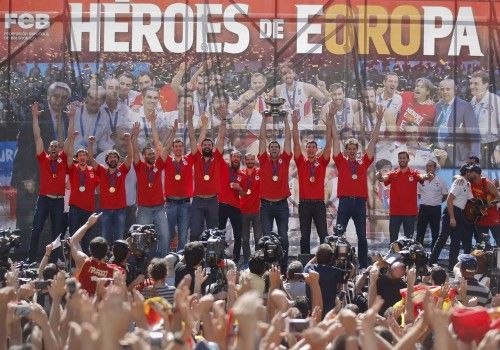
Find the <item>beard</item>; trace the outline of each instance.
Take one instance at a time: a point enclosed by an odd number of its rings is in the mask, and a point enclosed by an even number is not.
[[[109,161],[111,162],[106,161],[106,164],[111,168],[116,168],[118,164],[117,163],[116,161]]]
[[[213,152],[212,153],[212,149],[211,149],[206,148],[202,149],[202,155],[205,157],[211,157]]]

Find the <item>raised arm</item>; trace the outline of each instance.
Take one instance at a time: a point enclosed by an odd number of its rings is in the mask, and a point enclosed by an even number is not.
[[[285,117],[284,120],[285,135],[284,144],[284,152],[288,154],[291,154],[291,133],[288,117]]]
[[[292,115],[292,132],[294,148],[293,150],[294,156],[294,158],[298,158],[302,155],[302,151],[300,143],[298,127],[299,118],[299,114],[298,111],[294,111]]]
[[[178,120],[176,119],[168,137],[163,148],[161,155],[162,160],[164,161],[166,160],[168,156],[174,140],[177,132],[178,126]]]
[[[329,112],[326,116],[325,122],[326,128],[326,142],[322,155],[325,160],[329,160],[330,156],[331,156],[332,142],[332,123],[333,119]]]
[[[209,117],[205,114],[203,114],[200,118],[201,123],[200,134],[197,141],[196,147],[198,148],[207,136],[209,121]]]
[[[185,74],[186,74],[186,70],[189,66],[189,61],[185,62],[181,62],[177,71],[171,82],[171,86],[174,90],[177,93],[181,92],[181,86],[182,80]]]
[[[97,222],[99,218],[102,214],[93,213],[89,218],[86,223],[77,230],[70,238],[69,242],[71,249],[71,253],[72,257],[75,261],[76,266],[78,271],[88,257],[82,250],[80,243],[83,237],[90,228]]]
[[[218,113],[221,118],[221,123],[219,127],[217,143],[216,148],[222,155],[224,151],[224,146],[227,128],[227,113],[228,115],[227,107],[226,103],[222,103],[219,108]]]
[[[266,137],[267,115],[263,115],[260,129],[259,138],[259,155],[261,155],[265,153],[267,144]]]
[[[72,135],[75,130],[75,121],[76,109],[80,107],[80,103],[78,102],[74,102],[69,104],[68,109],[68,114],[67,112],[68,118],[68,122],[67,137],[65,141],[64,142],[64,149],[65,151],[66,149],[66,144],[69,143],[70,135]],[[72,150],[74,146],[72,146],[70,150]],[[66,151],[65,152],[67,156],[70,153],[66,153]]]
[[[95,136],[89,136],[88,141],[88,160],[91,166],[95,169],[97,169],[98,165],[94,157],[94,146],[96,142],[96,140]]]
[[[131,166],[132,161],[134,152],[133,149],[132,138],[133,136],[132,135],[128,133],[124,133],[124,137],[127,145],[127,154],[124,160],[124,163],[127,168],[130,168]]]
[[[74,141],[76,137],[79,133],[78,131],[74,131],[73,133],[68,134],[67,142],[65,142],[64,147],[64,151],[67,155],[67,163],[68,167],[71,167],[73,163],[73,157]]]
[[[336,120],[335,118],[337,110],[336,107],[332,101],[327,108],[325,105],[325,109],[327,116],[328,114],[327,120],[330,119],[331,121],[331,131],[332,139],[333,153],[333,157],[337,157],[341,152],[340,143],[340,139],[338,133],[337,134]]]
[[[194,105],[187,105],[182,107],[185,108],[185,120],[187,121],[188,129],[188,133],[190,148],[191,154],[194,155],[198,152],[197,142],[196,140],[193,122],[194,109]]]
[[[381,125],[382,122],[384,117],[385,110],[383,106],[377,106],[376,116],[377,120],[374,128],[372,134],[371,138],[367,146],[366,153],[368,157],[368,158],[373,159],[374,156],[376,143],[377,143]]]
[[[152,138],[153,144],[155,148],[156,154],[161,154],[163,149],[158,132],[156,124],[156,118],[155,118],[153,113],[152,112],[148,118],[151,124],[152,136]]]
[[[132,136],[133,153],[133,159],[134,165],[137,165],[139,163],[140,159],[140,153],[137,136],[133,137]],[[133,136],[134,135],[136,135],[137,130],[140,130],[140,123],[138,122],[134,122],[132,129]]]
[[[311,84],[307,83],[306,82],[305,87],[306,93],[314,98],[318,101],[320,105],[324,105],[328,100],[328,99],[319,88]]]
[[[39,117],[40,113],[39,109],[38,102],[34,102],[31,109],[32,117],[32,122],[33,132],[36,149],[36,154],[37,156],[41,154],[44,151],[43,142],[41,135],[39,124]]]

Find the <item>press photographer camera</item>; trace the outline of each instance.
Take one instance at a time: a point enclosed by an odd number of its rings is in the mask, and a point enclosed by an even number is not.
[[[266,263],[271,264],[278,264],[283,257],[283,250],[281,244],[280,239],[277,233],[271,231],[270,235],[261,237],[257,243],[256,250],[262,250],[264,254],[264,259]]]
[[[349,263],[356,267],[357,261],[354,247],[352,247],[345,237],[345,226],[339,224],[334,227],[334,235],[325,237],[325,242],[331,246],[334,252],[334,257],[333,266],[343,269],[346,269]]]
[[[130,252],[135,258],[137,271],[145,271],[150,259],[149,258],[151,249],[154,245],[155,242],[157,242],[158,238],[155,228],[155,226],[151,224],[147,225],[141,225],[135,224],[130,227],[126,240],[129,244]]]
[[[224,270],[226,264],[226,260],[224,255],[224,251],[227,245],[225,238],[226,236],[226,231],[217,229],[207,229],[202,234],[200,239],[204,246],[205,250],[205,266],[207,273],[207,280],[205,292],[207,293],[216,294],[222,291],[227,291],[227,281]]]
[[[9,229],[2,229],[0,232],[0,283],[3,287],[5,280],[5,274],[10,270],[11,266],[9,259],[10,254],[17,248],[21,245],[20,235],[21,231],[18,229],[13,230]]]
[[[384,256],[383,260],[390,265],[395,262],[399,261],[405,264],[407,268],[415,267],[417,276],[426,276],[430,274],[430,272],[427,265],[429,260],[428,255],[422,245],[412,239],[406,238],[402,238],[391,243],[389,252]]]

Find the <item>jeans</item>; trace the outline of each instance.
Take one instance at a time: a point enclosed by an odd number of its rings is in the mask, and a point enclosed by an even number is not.
[[[187,239],[189,224],[191,207],[191,203],[187,201],[183,203],[173,202],[167,200],[166,208],[168,223],[169,231],[172,238],[175,231],[175,227],[177,226],[178,238],[177,251],[183,250],[186,243],[187,243]]]
[[[75,206],[70,206],[69,211],[69,232],[72,236],[79,228],[85,224],[92,213],[83,209],[79,208]],[[83,252],[89,255],[88,247],[91,240],[97,236],[97,233],[94,227],[90,228],[83,237],[80,244]]]
[[[456,264],[460,248],[460,243],[462,243],[464,253],[470,253],[472,246],[472,225],[465,220],[462,209],[453,206],[456,223],[455,227],[450,227],[450,219],[447,208],[444,209],[441,232],[432,251],[429,261],[429,264],[433,264],[437,262],[441,251],[449,237],[451,237],[449,259],[449,271]]]
[[[39,241],[45,222],[50,214],[52,230],[51,233],[51,241],[55,240],[58,235],[62,233],[64,205],[64,199],[62,198],[53,199],[46,196],[40,195],[37,200],[33,221],[33,225],[29,248],[29,258],[31,262],[36,261],[37,257],[37,250],[39,245]],[[55,262],[60,254],[60,249],[58,249],[51,253],[50,261]]]
[[[156,257],[164,257],[169,252],[169,248],[170,237],[168,229],[168,224],[167,217],[164,204],[150,207],[144,206],[138,206],[137,215],[137,223],[141,225],[151,224],[155,224],[155,229],[158,236],[158,240],[156,245],[156,249],[153,248],[150,252]]]
[[[491,231],[497,247],[500,247],[500,223],[499,225],[491,226],[483,226],[477,225],[476,227],[477,233],[478,231],[480,238],[479,236],[481,242],[485,239],[481,236],[485,234],[488,235],[489,231]],[[489,240],[489,237],[486,239]]]
[[[416,216],[402,215],[390,215],[389,225],[390,239],[391,243],[397,240],[399,236],[400,229],[402,223],[403,226],[404,236],[412,239],[415,227]]]
[[[441,219],[441,206],[432,206],[420,204],[419,211],[417,219],[417,231],[416,240],[424,246],[424,239],[428,224],[430,226],[432,239],[431,246],[431,251],[434,246],[436,241],[439,234],[440,223]]]
[[[262,232],[264,236],[268,236],[271,234],[273,227],[273,221],[276,220],[276,222],[283,252],[283,257],[280,263],[281,267],[281,271],[286,271],[288,260],[288,251],[289,247],[288,234],[289,208],[287,198],[276,202],[273,202],[261,199],[260,212],[262,227]]]
[[[101,225],[101,235],[107,240],[110,245],[114,243],[117,240],[123,239],[123,234],[125,230],[125,226],[126,208],[118,209],[111,210],[103,209],[102,214],[100,219]]]
[[[218,202],[217,197],[205,198],[198,197],[194,197],[192,203],[191,207],[190,234],[190,241],[198,241],[204,229],[217,228],[218,226]]]
[[[250,225],[253,229],[254,241],[254,248],[255,248],[262,234],[260,216],[259,212],[254,214],[242,214],[242,231],[241,235],[243,255],[244,259],[244,263],[248,263],[251,251],[250,246]]]
[[[219,203],[219,229],[222,230],[226,228],[228,218],[230,220],[233,232],[234,240],[233,256],[232,258],[235,263],[238,263],[240,257],[241,245],[242,217],[240,209],[225,203]]]
[[[358,243],[359,267],[365,269],[368,265],[368,247],[366,235],[366,201],[364,198],[354,197],[343,197],[339,199],[339,203],[336,223],[343,225],[345,229],[351,217],[355,226]]]
[[[310,254],[310,239],[312,222],[313,220],[319,237],[320,243],[323,243],[325,238],[327,235],[326,208],[324,201],[320,200],[300,200],[298,208],[299,221],[301,234],[300,245],[301,254]]]

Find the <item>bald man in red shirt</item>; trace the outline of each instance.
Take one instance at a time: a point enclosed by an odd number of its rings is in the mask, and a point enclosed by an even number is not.
[[[283,257],[281,261],[282,272],[286,270],[288,259],[288,250],[289,246],[288,235],[288,224],[289,216],[288,197],[290,196],[289,179],[289,165],[292,157],[291,146],[291,134],[288,117],[284,117],[284,125],[285,135],[283,151],[281,152],[279,143],[274,140],[270,142],[266,150],[267,141],[266,138],[267,118],[263,117],[262,120],[259,138],[259,151],[258,158],[260,165],[261,191],[261,203],[260,212],[263,236],[269,236],[273,228],[273,222],[276,221],[279,235],[283,251]]]

